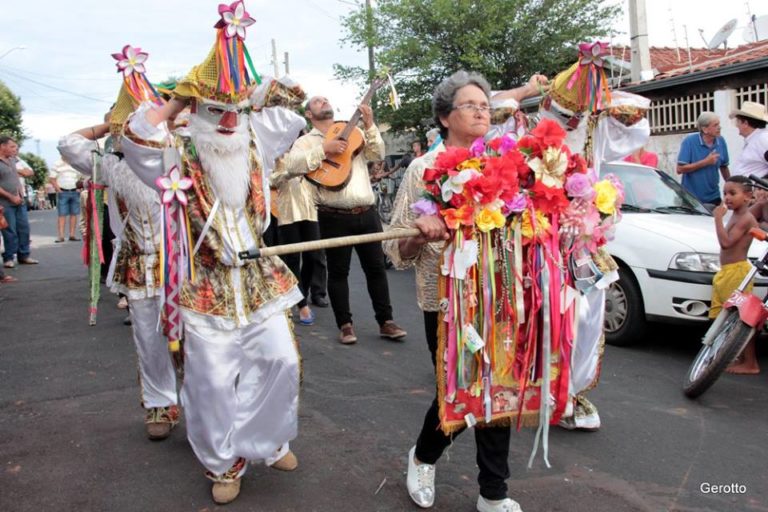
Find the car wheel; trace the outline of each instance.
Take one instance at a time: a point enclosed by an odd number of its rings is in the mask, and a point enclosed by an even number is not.
[[[632,344],[643,336],[646,327],[645,312],[641,292],[631,272],[621,266],[618,271],[619,279],[611,284],[606,293],[604,326],[606,343],[617,346],[627,346]]]

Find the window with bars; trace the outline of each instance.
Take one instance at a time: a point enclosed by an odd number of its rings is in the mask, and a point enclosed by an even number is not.
[[[699,115],[706,111],[715,111],[714,92],[698,94],[675,98],[653,101],[647,116],[651,127],[651,133],[655,135],[693,131],[698,130],[696,122]]]
[[[736,102],[737,108],[740,108],[743,102],[746,101],[756,102],[764,105],[768,104],[768,83],[764,84],[760,84],[742,87],[736,90],[735,97],[736,95]]]

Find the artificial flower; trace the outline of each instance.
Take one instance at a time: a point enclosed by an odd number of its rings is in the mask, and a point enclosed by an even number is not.
[[[144,63],[148,57],[148,53],[142,52],[140,48],[127,45],[122,48],[121,53],[115,53],[111,55],[117,62],[118,72],[122,71],[126,77],[135,72],[138,73],[145,73]]]
[[[585,174],[577,173],[571,175],[566,179],[565,190],[570,197],[579,198],[590,200],[595,197],[595,191],[592,186],[593,184]]]
[[[570,205],[563,188],[553,187],[548,187],[540,181],[536,181],[533,187],[529,189],[532,194],[532,202],[537,209],[549,214],[561,212]]]
[[[548,147],[544,150],[541,158],[535,158],[529,161],[528,165],[534,172],[537,180],[549,187],[562,187],[565,178],[565,174],[568,164],[567,155],[557,147]]]
[[[506,215],[510,215],[512,213],[519,213],[523,211],[526,207],[528,203],[528,199],[526,193],[519,192],[510,200],[505,203],[502,208],[502,212]]]
[[[478,174],[478,173],[475,169],[470,167],[459,172],[458,174],[451,176],[442,183],[441,188],[441,196],[444,202],[448,202],[454,194],[461,194],[464,188],[464,184]]]
[[[163,190],[162,197],[163,204],[170,204],[175,197],[181,204],[186,205],[187,201],[186,191],[191,187],[193,183],[191,178],[187,177],[181,177],[178,167],[174,166],[168,175],[157,177],[156,184]]]
[[[603,57],[609,55],[608,44],[607,42],[602,42],[598,41],[593,43],[583,43],[579,44],[580,64],[582,66],[593,64],[598,67],[603,67]]]
[[[583,156],[577,153],[569,154],[568,163],[568,167],[566,173],[569,175],[575,173],[582,173],[582,174],[587,172],[587,165],[586,161]]]
[[[529,157],[537,157],[541,156],[542,152],[542,145],[540,141],[536,138],[530,135],[526,135],[517,140],[517,146],[519,150]]]
[[[494,209],[484,208],[479,211],[475,217],[475,223],[480,231],[487,232],[495,228],[500,228],[504,226],[506,220],[500,209]]]
[[[486,149],[484,139],[481,137],[475,140],[470,147],[470,154],[474,157],[478,157],[484,154]]]
[[[423,198],[411,204],[410,208],[413,213],[419,216],[425,216],[436,215],[438,211],[437,205],[433,201]]]
[[[448,228],[454,230],[458,229],[462,225],[467,226],[471,226],[473,221],[473,208],[467,204],[457,209],[453,208],[446,209],[441,212]]]
[[[616,210],[616,204],[618,196],[617,190],[613,183],[609,179],[604,179],[594,185],[594,189],[596,193],[595,204],[598,210],[602,213],[608,215],[613,215]]]
[[[524,238],[530,239],[536,237],[540,237],[547,233],[550,228],[550,224],[545,214],[541,210],[536,210],[533,222],[530,208],[523,211],[521,222],[521,233]]]
[[[566,136],[566,133],[556,121],[549,119],[542,119],[539,123],[531,132],[531,133],[540,143],[542,147],[554,147],[559,149],[561,147]]]
[[[470,154],[469,149],[457,147],[449,147],[437,156],[434,164],[434,168],[440,170],[453,171],[461,163],[470,158]]]
[[[255,20],[249,14],[245,9],[243,0],[239,0],[227,6],[226,4],[220,4],[218,10],[221,17],[214,28],[224,28],[226,37],[231,38],[235,36],[244,41],[246,28],[254,24]]]

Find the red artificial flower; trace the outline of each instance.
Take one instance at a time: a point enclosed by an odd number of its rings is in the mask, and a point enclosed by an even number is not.
[[[545,185],[540,181],[537,181],[531,189],[533,193],[532,201],[535,208],[547,214],[559,213],[563,211],[569,206],[570,202],[566,197],[564,188],[549,187]]]
[[[502,137],[497,137],[488,142],[487,145],[491,150],[497,153],[499,152],[502,142]]]
[[[441,169],[447,171],[453,171],[462,162],[469,159],[471,156],[468,148],[454,147],[450,147],[438,155],[435,161],[434,167],[437,169]]]
[[[574,153],[569,155],[568,166],[566,170],[566,175],[570,175],[574,173],[582,173],[582,174],[587,172],[587,163],[583,156],[579,154]]]
[[[433,168],[428,168],[423,172],[422,179],[427,182],[433,182],[438,180],[442,175],[446,174],[445,170]]]
[[[524,156],[520,151],[512,150],[501,157],[503,167],[506,169],[515,173],[518,183],[518,187],[520,182],[525,182],[531,170]]]
[[[447,227],[452,230],[458,229],[461,225],[470,226],[473,224],[473,214],[474,212],[472,207],[468,205],[465,205],[457,209],[452,208],[444,210],[440,213],[443,215]]]
[[[530,133],[540,142],[541,146],[546,147],[553,146],[559,148],[563,143],[566,133],[556,121],[549,119],[542,119],[539,123]]]
[[[464,206],[467,202],[467,197],[463,194],[453,194],[448,202],[452,207],[456,208],[460,208]]]
[[[530,135],[526,135],[521,138],[518,141],[517,147],[523,152],[527,154],[531,158],[537,157],[541,157],[542,153],[542,145],[540,140]]]

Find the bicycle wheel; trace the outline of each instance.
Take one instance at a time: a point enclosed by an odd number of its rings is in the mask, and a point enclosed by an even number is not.
[[[755,329],[741,321],[737,310],[733,309],[729,311],[720,331],[714,339],[711,345],[703,345],[688,371],[684,385],[684,394],[689,398],[695,398],[699,396],[712,386],[729,364],[738,356],[755,333]]]

